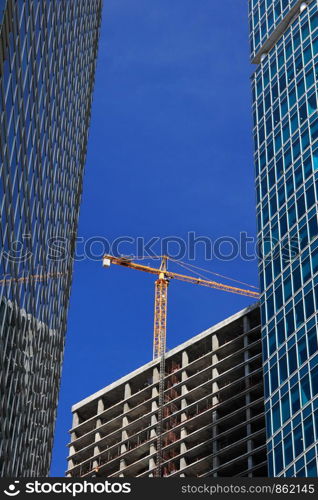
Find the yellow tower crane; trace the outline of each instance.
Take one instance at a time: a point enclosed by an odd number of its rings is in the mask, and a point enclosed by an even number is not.
[[[158,279],[155,282],[155,296],[154,319],[153,354],[153,359],[158,358],[166,347],[167,302],[167,293],[169,282],[172,279],[194,284],[208,287],[227,292],[241,295],[256,299],[259,299],[259,293],[255,291],[250,290],[227,285],[218,282],[200,278],[195,276],[189,276],[169,271],[168,268],[168,256],[161,257],[161,264],[159,268],[155,268],[140,264],[125,257],[117,257],[110,255],[103,256],[103,266],[108,268],[111,264],[115,264],[137,270],[157,275]]]
[[[107,268],[112,264],[114,264],[153,274],[159,276],[155,282],[154,328],[153,339],[153,359],[160,358],[159,379],[158,404],[158,412],[156,433],[157,435],[156,460],[156,467],[154,473],[155,477],[161,477],[162,461],[162,427],[163,419],[165,364],[166,340],[167,314],[167,298],[168,286],[171,279],[204,286],[227,292],[241,295],[256,299],[259,299],[259,293],[251,290],[236,287],[194,276],[190,276],[169,271],[168,268],[168,257],[164,256],[160,257],[161,263],[159,268],[150,267],[133,261],[132,259],[124,257],[117,257],[110,255],[104,255],[103,260],[103,266]]]

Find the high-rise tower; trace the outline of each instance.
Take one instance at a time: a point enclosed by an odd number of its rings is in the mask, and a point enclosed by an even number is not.
[[[276,476],[317,476],[318,448],[318,350],[317,337],[318,283],[318,235],[317,212],[318,188],[318,122],[317,99],[318,59],[318,2],[290,0],[249,0],[250,37],[252,61],[257,65],[253,78],[253,102],[258,232],[261,252],[259,271],[262,296],[261,302],[263,357],[269,474]]]
[[[0,240],[1,244],[0,267],[0,476],[43,476],[48,475],[63,353],[67,311],[72,273],[72,262],[82,186],[102,6],[102,0],[9,0],[0,2],[0,142]]]

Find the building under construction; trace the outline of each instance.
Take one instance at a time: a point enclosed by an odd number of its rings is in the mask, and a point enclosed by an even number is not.
[[[164,399],[161,424],[158,428],[159,374],[160,358],[154,360],[73,406],[73,421],[67,475],[71,477],[83,477],[95,475],[101,477],[136,476],[140,477],[155,476],[158,469],[158,432],[162,443],[160,476],[202,477],[267,476],[260,321],[259,308],[257,304],[241,311],[166,353]]]

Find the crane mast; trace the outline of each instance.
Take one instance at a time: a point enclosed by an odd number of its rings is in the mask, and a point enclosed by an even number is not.
[[[169,281],[166,277],[164,271],[167,271],[167,260],[163,257],[160,269],[159,277],[155,283],[155,297],[154,320],[153,360],[154,359],[160,358],[159,373],[158,407],[158,409],[156,432],[157,437],[156,456],[156,460],[155,477],[161,477],[162,461],[162,442],[163,420],[164,394],[165,386],[164,382],[165,376],[165,363],[166,341],[167,309],[167,297]]]
[[[153,360],[159,357],[163,350],[165,353],[166,347],[166,337],[167,315],[167,296],[169,281],[166,277],[165,273],[167,270],[167,261],[164,257],[161,264],[158,278],[155,282],[155,296],[154,319],[154,327],[153,350]]]

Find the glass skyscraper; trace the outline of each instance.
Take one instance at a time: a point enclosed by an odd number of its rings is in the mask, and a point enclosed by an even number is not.
[[[269,475],[290,477],[317,476],[318,454],[318,346],[317,342],[318,300],[318,235],[317,212],[318,188],[318,123],[317,100],[318,70],[318,2],[290,0],[249,0],[250,39],[252,60],[257,66],[252,78],[258,230],[260,249],[259,273],[260,277],[265,400]]]
[[[0,2],[0,234],[1,249],[0,266],[0,476],[47,476],[49,468],[64,346],[67,312],[72,274],[72,262],[78,218],[88,134],[102,6],[102,0],[9,0]]]

